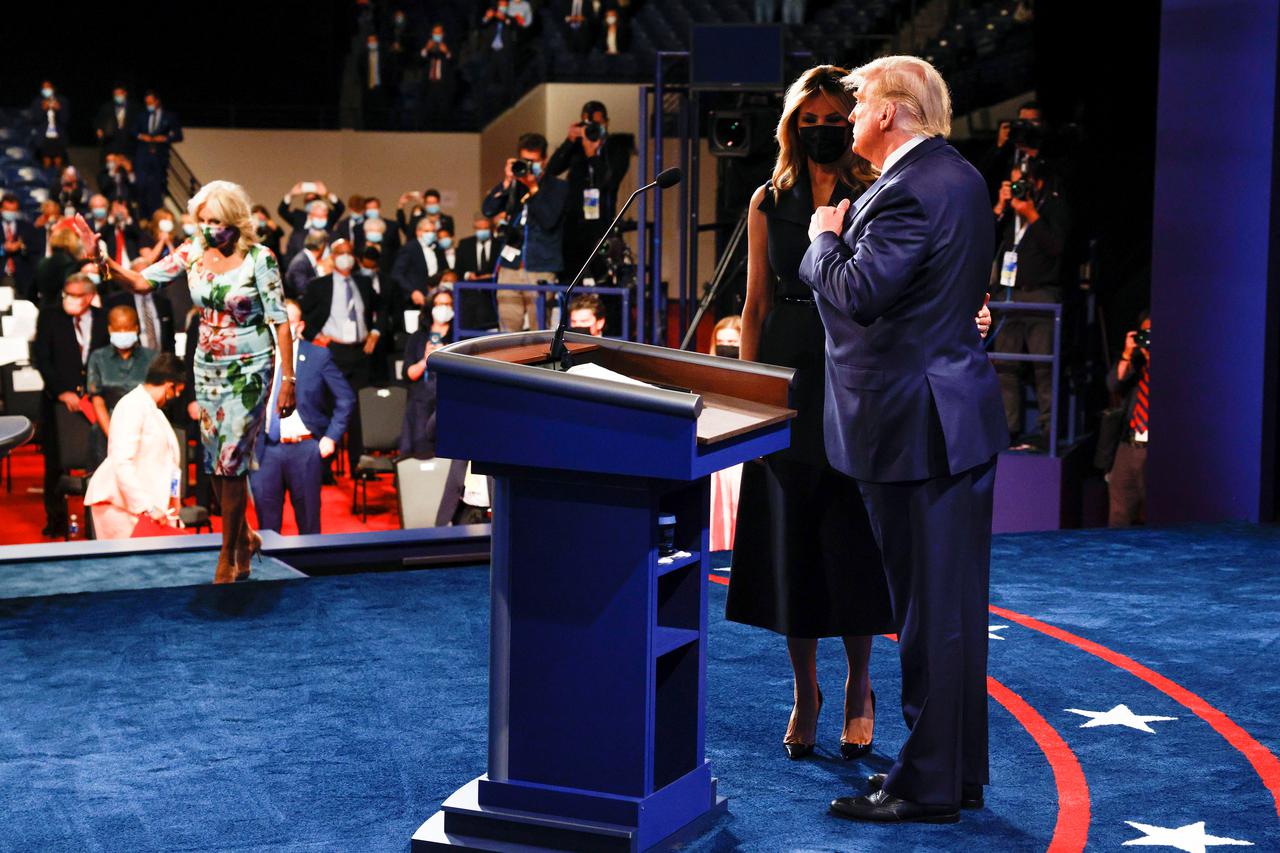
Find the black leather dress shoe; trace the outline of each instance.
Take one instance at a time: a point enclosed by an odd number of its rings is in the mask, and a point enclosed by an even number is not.
[[[981,809],[984,805],[984,799],[983,786],[979,785],[962,784],[961,795],[961,809]],[[882,772],[869,776],[867,780],[869,792],[878,791],[882,789],[887,775]]]
[[[909,822],[938,823],[956,823],[960,817],[959,809],[954,806],[940,806],[915,803],[895,797],[883,790],[878,790],[862,796],[838,798],[831,803],[830,811],[833,815],[853,820],[892,823]]]

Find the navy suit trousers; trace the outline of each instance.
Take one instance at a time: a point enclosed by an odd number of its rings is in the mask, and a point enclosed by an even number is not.
[[[249,477],[260,528],[279,532],[283,521],[284,502],[286,491],[293,505],[295,520],[300,534],[320,534],[322,476],[325,462],[320,455],[317,439],[309,439],[298,443],[282,444],[266,441],[258,469]]]
[[[922,804],[959,805],[962,784],[988,784],[987,662],[989,581],[993,496],[996,465],[995,459],[956,475],[909,482],[858,482],[883,559],[899,641],[902,676],[902,710],[909,733],[883,787],[892,795]]]

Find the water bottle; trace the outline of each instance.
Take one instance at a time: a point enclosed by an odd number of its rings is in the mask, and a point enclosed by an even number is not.
[[[69,537],[67,538],[73,539],[78,537],[80,532],[80,527],[77,515],[72,514],[69,521],[68,530]]]

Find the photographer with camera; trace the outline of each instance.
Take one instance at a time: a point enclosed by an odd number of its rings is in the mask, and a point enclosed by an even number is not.
[[[629,168],[632,143],[630,136],[616,136],[609,133],[607,107],[600,101],[589,101],[582,107],[581,120],[570,125],[566,138],[553,154],[546,167],[550,174],[565,178],[569,186],[569,206],[566,217],[568,226],[564,243],[565,269],[578,270],[615,214],[617,190]]]
[[[1015,120],[1001,122],[998,128],[995,144],[979,161],[979,169],[986,180],[993,200],[997,199],[999,188],[1014,167],[1021,168],[1028,160],[1043,159],[1043,148],[1048,130],[1038,103],[1029,100],[1020,106]]]
[[[995,208],[998,243],[991,284],[992,302],[1006,301],[1049,304],[1061,302],[1064,257],[1071,218],[1066,203],[1050,185],[1045,165],[1035,159],[1011,170],[1009,180],[1002,183]],[[1033,442],[1017,443],[1022,430],[1022,362],[996,361],[1012,448],[1023,450],[1047,450],[1053,398],[1053,364],[1036,362],[1033,366],[1038,406],[1039,438]],[[1053,322],[1049,314],[1006,313],[1001,319],[993,348],[996,353],[1052,354]]]
[[[483,202],[482,212],[490,217],[506,212],[506,223],[502,233],[502,247],[499,253],[497,280],[499,284],[534,284],[557,281],[564,267],[562,246],[567,206],[570,198],[569,184],[544,171],[547,141],[540,133],[526,133],[517,142],[517,156],[506,161],[504,180],[494,187]],[[521,331],[525,325],[536,326],[537,295],[531,291],[498,290],[496,296],[501,331]]]
[[[1109,527],[1128,527],[1145,520],[1145,468],[1147,455],[1149,422],[1149,351],[1151,323],[1149,313],[1144,311],[1140,318],[1139,329],[1127,332],[1123,354],[1107,375],[1107,388],[1113,394],[1125,396],[1124,413],[1125,428],[1121,435],[1107,479],[1109,498]]]

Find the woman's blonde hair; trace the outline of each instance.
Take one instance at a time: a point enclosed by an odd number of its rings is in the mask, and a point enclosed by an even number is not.
[[[70,225],[58,224],[53,228],[49,238],[50,249],[60,249],[66,251],[74,257],[79,258],[83,252],[83,246],[74,229]]]
[[[240,230],[237,251],[244,253],[257,243],[256,229],[252,221],[252,204],[245,190],[239,185],[229,181],[217,180],[204,185],[188,202],[188,211],[198,221],[201,208],[205,209],[206,214],[221,221],[225,225],[235,226]],[[204,241],[202,230],[198,228],[194,239],[203,247]]]
[[[716,340],[720,331],[724,329],[731,329],[737,331],[741,336],[742,324],[742,319],[740,315],[729,315],[722,318],[716,323],[711,336],[711,344],[710,353],[715,354]]]
[[[807,157],[799,135],[799,114],[801,105],[811,96],[820,94],[829,102],[832,110],[846,117],[852,110],[855,100],[841,81],[849,72],[843,68],[831,65],[820,65],[807,70],[789,87],[785,95],[783,111],[776,132],[779,149],[778,157],[771,180],[775,193],[790,189],[806,168]],[[877,177],[870,164],[850,150],[836,163],[838,178],[851,187],[865,187]]]
[[[868,98],[896,103],[898,110],[894,125],[908,133],[929,136],[949,136],[951,128],[951,101],[948,87],[939,72],[927,61],[915,56],[896,55],[879,58],[855,69],[843,79],[843,83],[853,91],[860,91]]]

